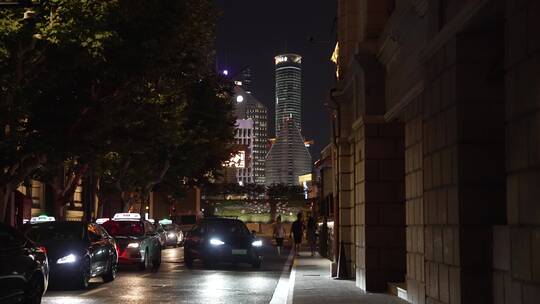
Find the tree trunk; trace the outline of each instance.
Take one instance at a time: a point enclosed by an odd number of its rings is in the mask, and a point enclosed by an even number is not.
[[[0,201],[0,222],[5,223],[7,219],[7,211],[11,196],[12,191],[11,187],[12,188],[9,184],[5,186],[4,186],[2,190],[0,192],[1,196]]]
[[[276,219],[277,209],[277,201],[274,199],[270,199],[270,223],[274,223],[275,219]]]

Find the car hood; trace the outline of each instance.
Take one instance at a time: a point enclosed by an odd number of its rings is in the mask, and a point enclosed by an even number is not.
[[[74,254],[78,256],[86,254],[88,247],[88,243],[82,240],[72,240],[68,241],[62,240],[49,240],[38,244],[46,248],[48,258],[51,262],[70,254]]]

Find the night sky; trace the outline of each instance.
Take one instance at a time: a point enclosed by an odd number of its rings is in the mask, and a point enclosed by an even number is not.
[[[222,13],[218,24],[217,41],[218,63],[220,69],[228,69],[233,74],[246,66],[251,66],[253,77],[253,95],[269,108],[269,136],[274,136],[274,111],[275,93],[274,56],[283,53],[296,53],[303,56],[303,68],[302,133],[308,139],[314,139],[316,143],[310,149],[314,162],[319,156],[320,150],[330,142],[330,121],[328,112],[324,105],[330,89],[334,83],[334,64],[329,60],[335,45],[334,21],[336,14],[336,0],[215,0]]]

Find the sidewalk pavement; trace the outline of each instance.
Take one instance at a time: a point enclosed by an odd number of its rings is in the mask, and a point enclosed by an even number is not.
[[[366,293],[355,286],[355,282],[351,280],[336,280],[330,277],[330,261],[321,257],[311,257],[309,252],[301,252],[299,257],[295,259],[291,274],[290,282],[294,289],[293,291],[289,291],[289,299],[288,303],[299,304],[309,304],[318,303],[331,304],[335,303],[344,304],[354,303],[357,304],[405,304],[409,303],[397,297],[385,294],[378,294]]]

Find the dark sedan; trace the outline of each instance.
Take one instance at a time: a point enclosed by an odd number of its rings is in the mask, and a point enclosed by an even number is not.
[[[262,241],[257,239],[248,229],[242,221],[238,220],[222,218],[208,218],[200,221],[188,234],[185,240],[184,249],[184,258],[186,266],[192,267],[194,259],[201,259],[206,266],[211,266],[217,263],[225,262],[238,263],[246,263],[250,264],[255,268],[261,267],[262,257],[259,252],[259,248],[262,247]]]
[[[90,278],[101,276],[104,282],[109,282],[114,280],[116,276],[118,262],[116,246],[114,239],[108,235],[106,231],[97,224],[77,222],[49,222],[29,225],[25,230],[25,235],[39,245],[45,247],[49,258],[51,284],[57,283],[58,285],[69,281],[76,288],[86,289],[88,287]]]
[[[12,227],[7,226],[0,223],[0,303],[27,303],[36,304],[41,302],[41,298],[47,288],[49,271],[47,257],[44,249],[37,246]]]

